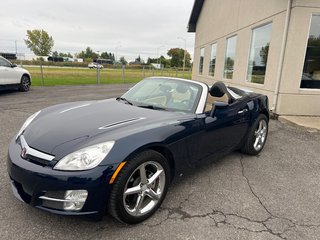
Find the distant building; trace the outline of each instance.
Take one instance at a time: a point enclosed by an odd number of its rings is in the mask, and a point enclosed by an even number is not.
[[[83,59],[81,58],[74,58],[68,57],[52,56],[45,56],[47,57],[42,57],[45,61],[54,62],[83,62]]]
[[[113,60],[109,59],[104,59],[98,58],[100,59],[95,59],[92,61],[100,64],[113,64]]]
[[[155,68],[156,69],[162,69],[162,66],[164,65],[156,63],[151,63],[151,66]]]
[[[211,85],[216,81],[222,81],[227,84],[256,91],[268,95],[271,109],[276,113],[282,115],[315,115],[320,116],[320,71],[320,0],[314,0],[240,0],[195,0],[188,27],[188,32],[195,32],[194,61],[192,75],[193,79],[205,82]]]
[[[74,58],[74,62],[80,62],[80,63],[84,62],[82,58]]]
[[[8,60],[16,60],[17,58],[16,54],[14,53],[6,53],[0,52],[0,56],[1,56],[7,59]]]
[[[70,57],[63,57],[63,62],[74,62],[74,58]]]
[[[55,56],[49,56],[47,57],[43,57],[43,59],[45,59],[50,62],[64,62],[64,58],[63,57]]]
[[[129,65],[142,65],[140,61],[134,60],[136,61],[133,61],[129,62]]]

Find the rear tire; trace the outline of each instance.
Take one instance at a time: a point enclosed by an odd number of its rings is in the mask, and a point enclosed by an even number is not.
[[[158,152],[151,150],[147,150],[136,155],[129,160],[127,162],[118,175],[111,191],[108,206],[108,211],[113,217],[122,222],[129,224],[135,224],[143,221],[153,215],[160,206],[166,195],[170,179],[170,169],[166,158]]]
[[[30,77],[26,75],[23,75],[21,79],[19,90],[22,92],[26,92],[29,91],[31,84]]]
[[[250,155],[255,155],[259,154],[262,150],[264,146],[267,139],[268,131],[268,119],[264,114],[260,114],[253,124],[246,137],[245,142],[242,148],[241,149],[242,152],[247,154]]]

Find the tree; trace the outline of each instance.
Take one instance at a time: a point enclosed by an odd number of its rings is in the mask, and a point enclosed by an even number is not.
[[[311,35],[308,40],[308,45],[306,51],[305,61],[304,66],[304,72],[306,72],[312,75],[316,73],[316,75],[320,67],[320,63],[319,59],[320,53],[320,36],[317,37],[313,35]]]
[[[182,67],[183,65],[184,53],[184,49],[180,48],[171,48],[167,53],[168,56],[171,57],[171,67]],[[190,62],[191,58],[190,53],[187,51],[186,50],[185,65],[186,67],[190,67],[191,66]]]
[[[73,58],[72,54],[70,52],[68,53],[64,53],[60,52],[59,55],[59,57],[66,57]]]
[[[102,52],[100,56],[100,58],[105,59],[109,59],[113,61],[116,60],[114,58],[114,54],[110,52],[111,53],[106,52]]]
[[[159,65],[161,63],[162,66],[166,68],[166,67],[170,67],[171,61],[170,59],[166,59],[165,57],[161,55],[159,59]]]
[[[261,63],[265,66],[266,66],[268,57],[269,46],[269,42],[266,46],[262,47],[259,54],[260,54],[261,59]]]
[[[53,56],[51,57],[66,57],[73,58],[73,56],[70,52],[66,53],[61,53],[63,52],[58,53],[58,51],[53,51],[51,55]]]
[[[126,65],[127,64],[127,60],[122,56],[119,61],[123,64],[121,65]]]
[[[52,53],[52,57],[58,57],[59,55],[60,54],[56,51],[55,51],[53,52]]]
[[[138,58],[135,59],[135,62],[139,63],[143,63],[141,61],[141,58],[139,54]]]
[[[47,31],[35,29],[33,30],[27,30],[27,39],[24,40],[27,46],[35,55],[40,56],[46,56],[50,54],[53,46],[54,46],[54,42],[53,38],[46,32]]]
[[[152,58],[148,57],[147,61],[147,65],[150,65],[152,63],[157,63],[158,62],[158,58]]]
[[[315,35],[311,35],[308,40],[308,45],[315,46],[320,46],[320,36],[318,37],[313,36]]]
[[[229,57],[227,57],[226,61],[226,65],[227,69],[232,70],[234,66],[234,59],[233,59]]]
[[[99,57],[99,55],[97,53],[93,52],[93,50],[88,46],[85,51],[83,51],[78,54],[78,58],[89,59],[95,59]]]

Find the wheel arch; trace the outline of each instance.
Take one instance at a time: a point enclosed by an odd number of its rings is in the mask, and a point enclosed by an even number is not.
[[[163,146],[158,146],[154,145],[156,146],[151,146],[149,149],[153,150],[160,153],[161,154],[166,158],[169,164],[170,168],[170,180],[172,181],[174,177],[175,171],[175,161],[172,153],[167,147]]]
[[[174,157],[172,153],[167,146],[160,143],[151,143],[153,144],[149,144],[142,146],[134,151],[130,154],[127,157],[124,161],[128,161],[129,160],[135,155],[144,151],[148,150],[152,150],[157,152],[164,156],[167,160],[170,167],[170,178],[171,182],[174,178],[175,172],[175,161]]]
[[[268,97],[263,95],[259,95],[253,99],[254,105],[254,106],[251,112],[250,127],[254,124],[255,120],[259,117],[260,114],[262,114],[266,116],[269,122],[269,116]]]
[[[269,121],[269,113],[266,109],[262,109],[260,112],[260,114],[264,114],[267,118]]]
[[[22,77],[27,76],[28,77],[30,81],[30,86],[32,82],[31,77],[31,75],[27,73],[23,73],[21,77],[21,78],[20,82],[22,79]]]
[[[259,101],[260,108],[260,110],[261,108],[260,113],[265,115],[269,121],[269,105],[268,98],[267,96],[263,96],[260,102]]]

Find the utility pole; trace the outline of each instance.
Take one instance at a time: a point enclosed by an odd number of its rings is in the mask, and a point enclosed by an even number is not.
[[[118,48],[122,47],[123,46],[119,45],[118,46],[117,45],[115,50],[116,54],[115,59],[115,65],[117,62],[117,56]]]
[[[15,40],[15,53],[17,57],[17,40]]]
[[[157,64],[159,64],[159,59],[160,61],[160,69],[161,67],[161,60],[159,56],[159,49],[165,46],[163,45],[162,45],[158,47],[157,50],[157,56],[158,60],[157,58]]]
[[[178,37],[178,39],[180,39],[184,41],[184,50],[183,65],[183,78],[184,76],[185,68],[186,54],[186,39],[181,37]]]
[[[96,51],[98,52],[97,65],[97,84],[101,85],[100,84],[100,66],[99,59],[100,51]]]

